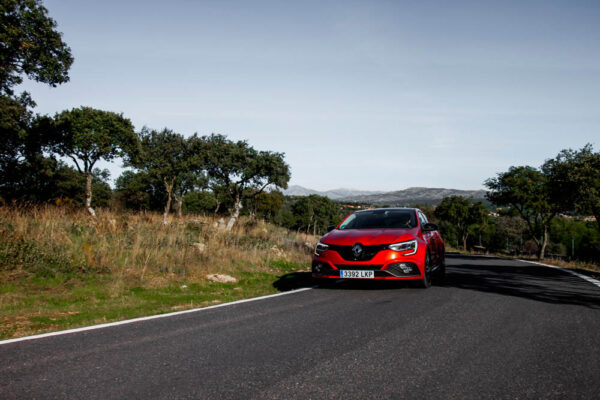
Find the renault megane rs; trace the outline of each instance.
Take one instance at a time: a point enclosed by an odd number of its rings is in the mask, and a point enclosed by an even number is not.
[[[445,276],[445,246],[436,224],[430,223],[422,211],[415,208],[387,208],[356,211],[349,215],[336,227],[330,227],[330,231],[320,239],[316,246],[312,263],[312,273],[314,278],[351,279],[383,279],[414,280],[422,287],[426,288],[430,286],[433,278],[440,280]]]

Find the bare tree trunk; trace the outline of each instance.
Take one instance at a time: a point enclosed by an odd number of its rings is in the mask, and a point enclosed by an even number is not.
[[[253,210],[250,217],[253,222],[256,218],[258,209],[258,198],[256,195],[253,200],[254,204],[253,205]]]
[[[168,215],[171,205],[172,191],[174,184],[174,177],[169,184],[165,177],[163,180],[167,194],[167,203],[166,203],[163,215],[163,225],[167,225],[168,223]]]
[[[86,177],[86,199],[85,203],[87,211],[89,212],[91,216],[95,218],[96,214],[94,210],[91,206],[92,194],[92,175],[91,171],[88,171]]]
[[[220,207],[221,203],[221,202],[218,195],[215,195],[215,198],[216,206],[214,210],[214,217],[216,217]]]
[[[177,217],[181,219],[182,217],[182,211],[183,195],[178,195],[174,194],[175,202],[175,207],[177,215]]]
[[[235,223],[239,217],[239,214],[242,207],[242,203],[239,194],[236,194],[236,197],[234,205],[233,213],[232,213],[227,225],[227,231],[231,231]]]
[[[468,234],[462,237],[463,243],[463,250],[466,251],[467,251],[467,244]]]
[[[255,221],[256,217],[256,208],[254,205],[250,210],[249,216],[251,221]]]
[[[306,229],[306,234],[310,234],[310,229],[313,219],[314,214],[311,214],[310,217],[309,222]]]
[[[545,251],[547,244],[547,228],[548,227],[544,226],[544,230],[540,247],[539,248],[538,256],[538,260],[543,260],[543,259],[545,255]]]

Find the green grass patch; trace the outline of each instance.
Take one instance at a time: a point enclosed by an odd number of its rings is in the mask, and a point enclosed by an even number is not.
[[[272,261],[271,267],[281,271],[261,272],[241,272],[236,276],[239,282],[230,284],[207,281],[188,283],[184,280],[177,282],[170,282],[166,287],[152,288],[137,286],[126,288],[116,295],[112,293],[114,282],[110,277],[65,281],[54,277],[43,279],[38,276],[24,282],[11,282],[0,285],[0,338],[4,339],[72,328],[157,314],[166,313],[277,293],[274,283],[280,279],[285,272],[292,271],[299,264],[282,261]]]

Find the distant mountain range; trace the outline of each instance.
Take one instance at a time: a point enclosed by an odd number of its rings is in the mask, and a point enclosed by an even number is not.
[[[292,185],[282,193],[291,196],[306,196],[312,194],[316,194],[328,197],[334,200],[344,202],[355,202],[376,205],[407,206],[417,204],[428,204],[435,205],[439,204],[444,197],[455,195],[473,199],[475,201],[479,201],[488,202],[485,198],[486,191],[482,190],[464,190],[440,188],[434,188],[414,187],[396,191],[385,192],[379,191],[364,191],[352,189],[337,189],[325,191],[319,191],[310,189],[295,185]]]
[[[365,191],[353,189],[343,188],[336,189],[325,191],[320,191],[303,187],[298,185],[292,185],[288,187],[288,189],[283,191],[284,195],[291,196],[306,196],[314,194],[327,197],[333,200],[336,200],[358,196],[376,195],[386,193],[381,191]]]

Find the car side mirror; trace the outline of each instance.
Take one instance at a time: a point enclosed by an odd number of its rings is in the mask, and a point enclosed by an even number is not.
[[[335,229],[336,226],[334,225],[329,225],[327,228],[327,232],[329,232]]]
[[[437,231],[438,229],[438,225],[434,223],[427,223],[422,226],[422,231],[426,232]]]

